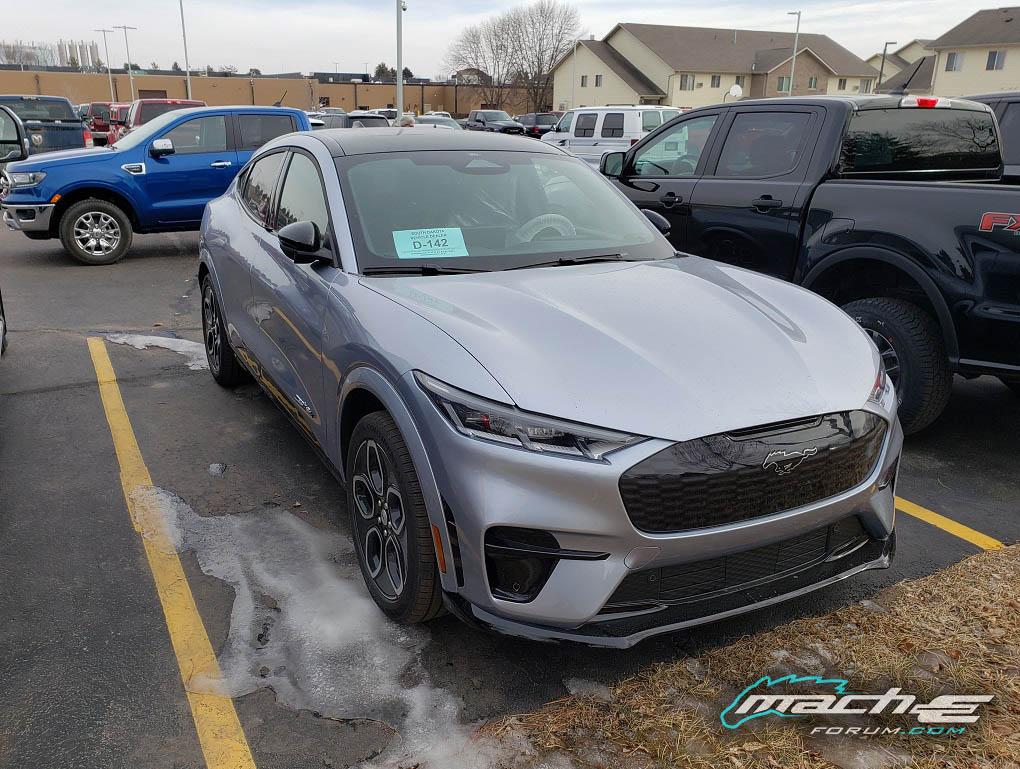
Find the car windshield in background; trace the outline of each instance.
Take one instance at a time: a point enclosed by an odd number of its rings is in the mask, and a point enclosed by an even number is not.
[[[0,100],[0,104],[8,107],[24,121],[36,121],[49,122],[53,121],[80,122],[80,118],[75,113],[69,102],[61,99],[29,99],[18,98],[10,100]]]
[[[497,270],[572,259],[608,258],[641,260],[671,258],[675,252],[638,210],[581,161],[562,155],[491,151],[428,151],[342,157],[336,161],[361,268],[419,268],[425,265],[456,269]]]
[[[450,118],[439,116],[424,116],[416,119],[416,123],[424,125],[434,125],[445,126],[454,129],[459,129],[462,127],[456,121]]]
[[[844,174],[913,172],[918,171],[996,169],[1000,162],[998,141],[992,112],[938,108],[930,109],[894,108],[881,110],[862,110],[853,116],[844,144],[842,170]]]
[[[147,141],[155,134],[160,132],[177,117],[171,113],[166,113],[148,122],[129,133],[116,142],[111,146],[119,150],[130,149]]]
[[[93,117],[98,118],[103,121],[109,120],[111,111],[109,104],[101,103],[92,103],[92,113]]]
[[[351,127],[356,128],[362,127],[367,128],[390,127],[389,119],[382,115],[350,115]]]
[[[560,117],[559,115],[551,114],[540,114],[535,118],[538,125],[555,125],[559,121]]]
[[[146,123],[161,115],[174,111],[191,107],[200,106],[199,104],[163,103],[142,103],[139,108],[139,123]]]
[[[489,121],[507,121],[512,119],[507,112],[498,110],[484,110],[477,113],[480,118]]]

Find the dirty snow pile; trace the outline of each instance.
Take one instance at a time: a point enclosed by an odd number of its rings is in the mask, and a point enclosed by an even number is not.
[[[189,340],[172,337],[123,333],[112,333],[105,336],[107,340],[116,344],[128,345],[140,350],[151,348],[163,348],[183,355],[187,360],[188,368],[194,370],[208,369],[208,365],[203,344]]]

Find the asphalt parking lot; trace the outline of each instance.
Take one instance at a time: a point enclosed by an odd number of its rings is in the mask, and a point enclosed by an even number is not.
[[[890,583],[931,573],[997,541],[1009,544],[1020,539],[1020,400],[995,379],[958,380],[947,412],[935,426],[907,441],[899,484],[898,553],[892,569],[867,574],[773,609],[645,643],[625,652],[544,645],[482,634],[446,616],[418,633],[385,624],[366,595],[348,542],[341,489],[286,419],[253,385],[225,391],[183,354],[116,334],[168,336],[197,342],[201,337],[195,234],[141,236],[125,261],[110,267],[84,267],[64,255],[56,241],[36,243],[6,230],[0,233],[0,281],[10,328],[10,347],[0,364],[0,617],[0,765],[12,767],[206,767],[188,699],[204,692],[200,675],[183,685],[180,648],[171,642],[146,543],[136,530],[122,492],[123,446],[112,434],[109,408],[97,383],[96,339],[109,358],[126,415],[163,511],[171,517],[169,532],[256,767],[352,766],[404,745],[410,753],[432,740],[461,738],[481,719],[534,708],[588,682],[610,683],[654,661],[675,659],[787,621],[865,598]]]

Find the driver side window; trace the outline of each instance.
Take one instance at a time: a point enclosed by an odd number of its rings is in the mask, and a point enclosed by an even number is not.
[[[185,122],[173,128],[162,137],[171,140],[177,155],[217,152],[224,152],[227,146],[226,135],[225,117],[221,115],[198,118]]]
[[[718,115],[707,115],[682,122],[662,134],[654,141],[635,154],[631,174],[635,176],[644,176],[687,177],[694,176],[712,130]]]

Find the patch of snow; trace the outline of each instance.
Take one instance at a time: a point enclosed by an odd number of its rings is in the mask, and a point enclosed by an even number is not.
[[[430,638],[426,628],[401,626],[388,620],[371,599],[364,584],[351,541],[337,530],[316,528],[280,506],[237,515],[201,516],[175,494],[154,487],[144,492],[143,507],[160,510],[169,538],[179,552],[193,551],[202,571],[231,585],[235,592],[228,634],[219,654],[220,680],[196,677],[188,688],[238,697],[268,686],[282,704],[337,719],[370,718],[386,722],[396,733],[384,752],[368,765],[379,769],[418,764],[424,769],[489,769],[510,765],[523,749],[474,737],[475,725],[461,722],[461,702],[449,691],[432,685],[419,657]]]
[[[225,474],[226,470],[226,464],[222,463],[214,463],[209,465],[208,470],[209,475],[214,476],[221,476]]]
[[[106,339],[112,343],[128,345],[140,350],[151,348],[163,348],[183,355],[187,360],[188,368],[194,370],[209,369],[203,344],[189,340],[162,336],[121,333],[106,334]]]

